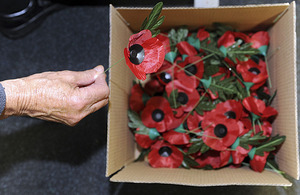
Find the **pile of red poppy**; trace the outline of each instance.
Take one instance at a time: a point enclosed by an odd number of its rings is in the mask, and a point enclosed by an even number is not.
[[[261,172],[265,167],[277,169],[274,159],[274,155],[284,140],[286,136],[273,135],[271,124],[279,113],[270,105],[276,93],[270,94],[269,89],[268,70],[266,60],[266,54],[269,41],[269,36],[267,32],[263,31],[252,33],[243,33],[222,25],[217,25],[212,31],[201,27],[197,32],[190,32],[183,28],[160,34],[155,37],[151,37],[151,32],[146,30],[132,36],[128,48],[124,50],[127,64],[139,79],[145,79],[145,73],[150,73],[146,66],[155,65],[145,83],[135,82],[132,88],[129,100],[129,127],[133,131],[136,142],[142,150],[139,159],[147,159],[152,167],[219,169],[226,166],[236,167],[245,166],[250,166],[253,170]],[[142,58],[136,59],[131,58],[135,56],[142,56]]]

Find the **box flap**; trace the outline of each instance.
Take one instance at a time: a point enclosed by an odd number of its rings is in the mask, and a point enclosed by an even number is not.
[[[228,24],[237,29],[241,31],[256,30],[264,30],[272,24],[274,19],[287,8],[288,8],[289,4],[277,4],[273,5],[263,5],[241,6],[231,6],[212,8],[189,8],[185,7],[181,8],[164,8],[162,11],[162,15],[166,16],[164,23],[159,27],[162,31],[166,30],[170,30],[171,28],[178,27],[185,25],[188,25],[190,29],[198,29],[200,24],[206,26],[210,26],[214,22],[218,22]],[[151,10],[152,9],[142,8],[135,9],[133,8],[118,8],[119,13],[123,16],[126,21],[130,21],[129,24],[131,29],[135,31],[139,30],[140,26],[145,18],[147,17]],[[236,21],[238,17],[239,22]],[[248,15],[251,14],[251,17]]]
[[[273,93],[277,88],[277,96],[274,100],[273,105],[278,110],[279,114],[273,125],[274,133],[278,133],[287,137],[285,142],[277,155],[277,161],[281,169],[293,177],[299,180],[299,163],[298,130],[297,101],[297,81],[296,58],[296,9],[294,1],[290,6],[287,11],[269,31],[270,37],[270,45],[268,57],[269,67],[271,64],[270,70],[270,74],[273,86],[271,90]]]
[[[110,7],[110,61],[109,59],[110,67],[116,65],[114,68],[110,69],[109,79],[110,93],[109,101],[108,122],[107,149],[107,158],[106,177],[117,171],[134,158],[134,150],[135,146],[133,141],[133,137],[127,126],[128,121],[127,112],[120,112],[120,110],[128,110],[128,102],[129,92],[132,85],[132,82],[135,77],[125,63],[125,59],[118,63],[124,56],[124,48],[127,47],[128,39],[132,33],[127,26],[127,25],[112,5]],[[111,54],[113,50],[114,55]]]
[[[272,186],[276,185],[287,186],[291,186],[292,184],[282,176],[274,172],[266,170],[260,173],[250,170],[246,167],[241,168],[237,169],[229,168],[225,168],[218,170],[205,170],[195,169],[191,170],[183,169],[155,168],[150,167],[146,162],[138,162],[136,163],[132,163],[123,169],[111,178],[111,181],[118,182],[148,183],[154,183],[177,184],[181,185],[202,186],[210,186],[233,185],[267,185]]]

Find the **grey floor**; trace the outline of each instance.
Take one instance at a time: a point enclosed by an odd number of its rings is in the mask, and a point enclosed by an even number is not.
[[[154,184],[109,183],[109,179],[105,177],[106,149],[106,118],[107,108],[104,108],[82,120],[76,127],[71,127],[26,117],[13,117],[0,121],[0,194],[104,194],[198,194],[263,194],[300,194],[300,182],[292,179],[293,187],[285,189],[281,187],[231,186],[225,187],[196,187]],[[104,4],[96,6],[77,6],[68,8],[55,13],[48,17],[39,28],[24,38],[17,40],[10,40],[0,35],[0,80],[10,79],[27,76],[38,72],[62,70],[85,70],[100,64],[108,67],[109,23],[109,13],[108,6]],[[259,3],[265,3],[288,2],[265,0],[248,1],[220,0],[220,5],[241,5]],[[152,5],[152,3],[140,1],[138,5]],[[115,5],[127,5],[123,2],[115,1]],[[298,50],[297,57],[300,57],[299,42],[298,38]],[[300,31],[299,19],[297,25],[297,33]],[[298,1],[297,10],[300,9],[300,1]],[[133,0],[128,5],[136,5]]]

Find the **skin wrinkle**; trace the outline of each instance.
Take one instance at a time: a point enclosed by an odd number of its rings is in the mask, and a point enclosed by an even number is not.
[[[60,122],[72,126],[76,124],[83,118],[89,114],[99,109],[108,103],[109,89],[105,80],[106,76],[103,72],[104,68],[98,65],[97,70],[93,69],[79,72],[71,71],[47,72],[36,74],[19,79],[12,80],[8,80],[1,82],[4,87],[8,97],[6,107],[1,118],[6,118],[13,115],[25,115],[51,121]]]

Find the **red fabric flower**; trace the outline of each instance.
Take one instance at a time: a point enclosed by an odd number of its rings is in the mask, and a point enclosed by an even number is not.
[[[164,47],[162,43],[156,38],[152,38],[151,31],[147,30],[143,30],[138,33],[133,35],[129,38],[129,42],[128,47],[124,49],[124,53],[125,59],[127,65],[138,79],[145,80],[146,78],[146,74],[156,72],[161,66],[164,60],[165,54]]]
[[[163,63],[162,67],[158,70],[159,75],[158,73],[156,76],[157,78],[161,84],[165,85],[172,81],[174,78],[173,79],[174,71],[174,66],[173,68],[171,67],[175,65],[173,65],[169,62],[165,60]]]
[[[163,141],[158,141],[153,145],[151,146],[151,150],[149,154],[148,155],[148,160],[150,165],[155,168],[165,167],[170,168],[178,168],[182,163],[183,159],[183,155],[181,151],[180,151],[174,146]]]
[[[138,145],[142,147],[143,148],[147,149],[148,148],[157,141],[155,140],[150,139],[149,135],[142,134],[136,133],[135,134],[135,139]],[[139,128],[135,129],[138,131],[139,131]]]
[[[203,75],[204,71],[204,64],[201,57],[197,56],[190,56],[185,58],[184,62],[177,64],[182,68],[184,68],[184,70],[179,68],[180,67],[175,67],[175,77],[179,80],[188,88],[197,88],[200,82],[199,79],[201,79]]]
[[[264,156],[254,155],[253,159],[251,160],[250,161],[250,166],[254,171],[261,172],[263,171],[267,160],[267,158],[269,154],[269,152],[264,152]]]
[[[230,158],[230,151],[220,151],[210,150],[202,154],[195,158],[195,161],[198,162],[199,166],[194,167],[197,168],[203,168],[209,165],[213,168],[215,169],[220,168],[227,165]]]
[[[152,96],[155,94],[159,93],[163,93],[164,89],[163,85],[157,80],[156,79],[152,79],[145,84],[145,88],[144,89],[146,93]]]
[[[260,125],[255,125],[255,132],[257,133],[261,131],[263,131],[263,135],[268,136],[266,137],[270,137],[272,133],[272,127],[271,123],[267,121],[263,121],[261,125],[261,129],[259,126]]]
[[[243,108],[241,103],[235,100],[227,100],[227,101],[219,103],[217,105],[215,109],[216,111],[217,112],[227,117],[228,118],[234,119],[238,121],[239,120],[240,120],[242,116],[242,112]]]
[[[202,127],[204,131],[202,138],[205,144],[209,146],[211,148],[218,151],[226,150],[228,148],[234,143],[237,138],[239,134],[239,128],[237,124],[235,119],[228,118],[225,116],[215,111],[210,111],[212,112],[207,113],[204,118],[202,122]]]
[[[174,130],[170,130],[164,133],[163,134],[163,138],[168,142],[171,144],[176,145],[184,145],[189,144],[190,137],[189,136],[187,133],[184,133],[178,132]]]
[[[164,97],[160,96],[155,96],[148,100],[144,109],[142,112],[141,117],[143,124],[147,127],[152,128],[156,128],[158,132],[164,132],[172,128],[173,118],[173,113],[169,103]]]
[[[252,124],[250,120],[251,119],[245,118],[241,118],[238,122],[237,120],[237,124],[239,127],[239,136],[241,136],[249,132],[252,128]]]
[[[165,89],[167,93],[168,96],[170,96],[171,92],[174,90],[178,90],[178,96],[176,100],[176,102],[180,103],[182,105],[175,110],[179,112],[181,112],[178,110],[181,110],[185,112],[188,112],[192,110],[198,101],[200,97],[199,94],[195,88],[193,88],[189,89],[180,82],[181,81],[175,80],[166,85]]]
[[[234,150],[236,151],[231,151],[232,158],[233,160],[233,164],[236,164],[237,165],[242,163],[246,156],[247,158],[248,154],[252,148],[252,147],[253,146],[249,145],[248,144],[249,148],[248,150],[240,146],[236,146],[238,147]]]
[[[255,84],[251,87],[251,90],[255,90],[262,86],[266,81],[268,77],[268,75],[265,62],[261,60],[260,59],[259,64],[256,64],[253,60],[249,59],[250,60],[243,62],[239,62],[241,63],[237,65],[237,72],[241,74],[245,82],[251,82]]]
[[[230,31],[228,31],[224,33],[218,40],[218,47],[219,47],[223,46],[227,48],[228,47],[234,44],[235,42],[235,38],[232,32]]]
[[[198,54],[197,50],[191,45],[187,42],[185,41],[184,41],[177,43],[177,45],[176,46],[180,54],[183,55],[194,56]]]
[[[268,45],[269,43],[270,38],[268,32],[264,31],[260,31],[258,32],[257,32],[251,36],[250,41],[252,43],[251,47],[254,48],[258,49],[260,47],[264,45]]]
[[[131,89],[131,94],[129,99],[129,103],[130,109],[138,113],[144,108],[143,95],[144,93],[142,89],[139,84],[135,84]]]
[[[264,101],[251,96],[248,97],[244,98],[244,99],[242,102],[243,105],[249,112],[254,113],[254,114],[263,118],[268,118],[272,116],[276,116],[278,114],[277,110],[269,106],[267,108]]]
[[[170,41],[168,36],[169,35],[165,33],[161,33],[157,35],[156,38],[160,40],[163,44],[164,45],[165,53],[166,55],[169,51],[170,53]]]
[[[200,132],[202,129],[201,127],[202,121],[204,118],[204,116],[200,115],[195,111],[193,113],[188,116],[187,121],[187,126],[190,131],[196,132]]]
[[[232,32],[235,38],[236,39],[240,39],[244,41],[246,43],[248,43],[250,40],[249,36],[247,34],[240,32]]]
[[[206,28],[200,28],[197,33],[197,38],[201,41],[202,41],[210,37],[209,31],[208,33],[205,29]]]

